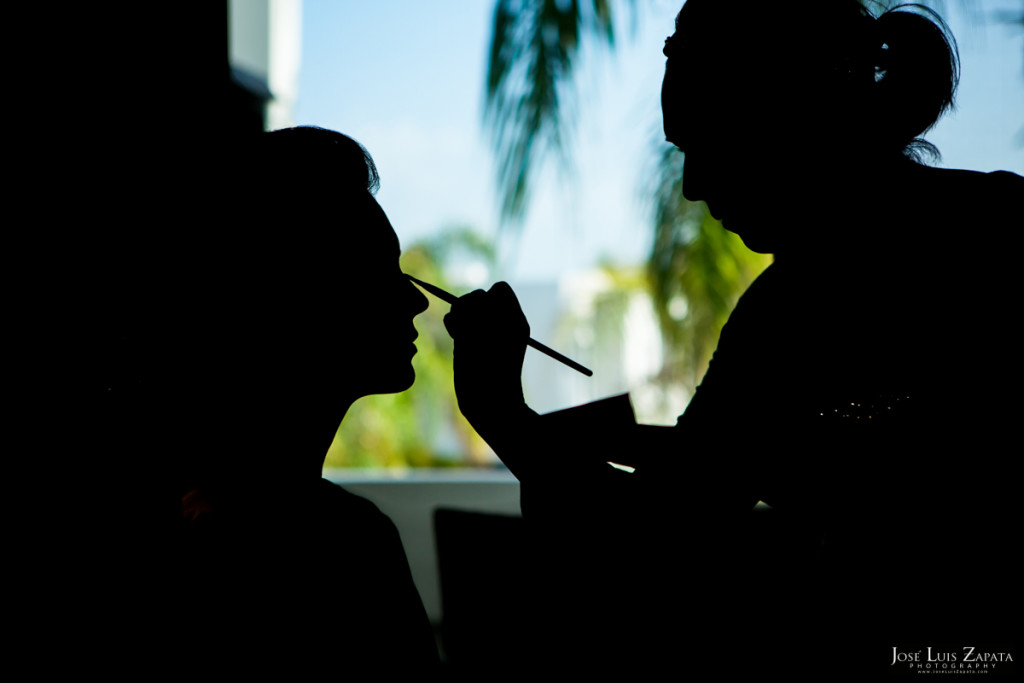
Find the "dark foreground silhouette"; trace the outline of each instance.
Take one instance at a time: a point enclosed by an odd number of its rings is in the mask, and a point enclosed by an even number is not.
[[[523,512],[531,531],[536,628],[511,646],[564,666],[645,668],[711,678],[780,674],[823,681],[852,672],[870,676],[892,674],[893,647],[1009,647],[1011,618],[1020,613],[1019,592],[1010,574],[1018,486],[1012,479],[1021,366],[1014,337],[1023,180],[1014,174],[944,170],[923,165],[929,145],[917,139],[951,104],[957,80],[956,50],[941,20],[920,9],[888,12],[876,19],[852,2],[819,3],[792,12],[767,3],[689,0],[669,41],[662,100],[666,138],[685,152],[684,195],[701,201],[754,251],[774,253],[775,261],[744,294],[723,331],[709,371],[675,429],[633,425],[628,405],[614,400],[541,417],[524,402],[519,375],[529,326],[507,284],[467,295],[455,304],[446,322],[455,340],[456,387],[461,410],[521,481]],[[608,461],[636,466],[630,475]]]
[[[379,181],[371,159],[358,144],[337,132],[298,127],[255,137],[231,156],[201,228],[194,232],[195,262],[183,287],[189,294],[178,333],[174,374],[165,381],[175,394],[171,433],[180,462],[181,511],[174,619],[182,649],[202,665],[223,673],[249,669],[290,672],[371,666],[381,671],[429,666],[437,662],[436,646],[395,526],[374,505],[321,478],[324,456],[349,405],[365,395],[403,391],[413,385],[414,316],[426,309],[426,299],[399,270],[399,240],[373,195]]]

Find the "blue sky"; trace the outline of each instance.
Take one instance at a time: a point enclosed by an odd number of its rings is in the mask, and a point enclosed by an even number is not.
[[[378,197],[404,243],[449,226],[468,225],[486,235],[497,236],[498,220],[492,158],[482,123],[483,87],[492,8],[492,0],[304,0],[302,68],[295,123],[320,125],[342,131],[363,143],[377,161],[383,182]],[[517,246],[503,238],[501,278],[513,281],[548,281],[569,270],[585,268],[605,256],[627,264],[644,260],[649,236],[643,184],[660,135],[659,87],[664,61],[660,48],[671,30],[680,0],[647,0],[632,38],[624,36],[614,54],[584,46],[585,66],[576,85],[580,115],[572,137],[576,173],[564,179],[550,167],[542,174]],[[947,2],[947,18],[960,44],[962,76],[958,110],[925,136],[941,148],[944,166],[983,170],[1024,170],[1024,30],[994,23],[969,28],[956,2]],[[1022,0],[983,0],[983,12],[1022,9]]]

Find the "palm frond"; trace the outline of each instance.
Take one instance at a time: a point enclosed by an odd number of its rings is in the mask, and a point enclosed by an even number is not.
[[[532,179],[543,159],[553,153],[565,166],[569,164],[567,138],[571,135],[572,107],[571,95],[567,92],[576,64],[583,31],[598,36],[610,46],[614,44],[612,13],[609,0],[593,0],[584,6],[579,0],[498,0],[495,10],[486,85],[485,124],[492,134],[497,160],[502,219],[517,221],[523,217]]]

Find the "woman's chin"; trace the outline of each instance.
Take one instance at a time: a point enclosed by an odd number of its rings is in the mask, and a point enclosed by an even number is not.
[[[412,387],[415,381],[415,371],[410,361],[405,367],[397,368],[388,376],[386,382],[382,383],[382,389],[374,393],[390,394],[400,393],[405,391]]]
[[[775,240],[769,235],[757,230],[749,230],[745,229],[741,226],[737,227],[730,219],[723,219],[722,223],[723,227],[739,236],[747,248],[756,253],[769,254],[774,252],[776,247]]]
[[[365,397],[374,395],[395,394],[404,392],[413,386],[415,379],[415,372],[410,361],[406,361],[404,365],[393,365],[385,371],[379,371],[355,381],[354,385],[360,388],[354,393],[360,397]]]
[[[773,254],[776,250],[775,245],[768,240],[760,236],[751,237],[749,238],[742,235],[740,236],[747,248],[756,253],[765,254]]]

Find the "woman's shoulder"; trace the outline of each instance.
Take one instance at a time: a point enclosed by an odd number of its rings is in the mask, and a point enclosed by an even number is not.
[[[1016,173],[1004,170],[998,170],[983,175],[992,179],[996,182],[1005,184],[1007,187],[1018,188],[1024,186],[1024,177]]]
[[[1019,205],[1024,189],[1024,178],[1016,173],[1004,170],[985,172],[962,169],[951,169],[922,166],[920,174],[923,187],[928,189],[932,198],[939,197],[955,201],[966,201],[973,210],[978,211],[1008,207],[1012,202]]]
[[[937,178],[960,183],[981,185],[1006,184],[1012,186],[1012,184],[1024,182],[1024,177],[1015,172],[1004,170],[994,170],[989,172],[957,168],[947,168],[935,166],[929,166],[922,164],[914,164],[915,168],[925,174],[930,175],[933,179]]]
[[[1024,177],[1012,172],[1002,170],[981,174],[981,179],[974,181],[985,187],[978,189],[990,203],[992,208],[1000,212],[1001,216],[1007,219],[1013,218],[1020,220],[1020,208],[1021,202],[1024,198]]]
[[[1006,228],[1020,222],[1020,207],[1024,192],[1024,177],[1008,171],[983,172],[970,170],[932,167],[915,164],[895,182],[890,224],[894,258],[900,259],[912,254],[922,262],[932,258],[950,259],[952,247],[960,261],[972,254],[974,258],[991,251],[995,243],[1003,255],[1015,254],[1020,245],[1019,230]]]

